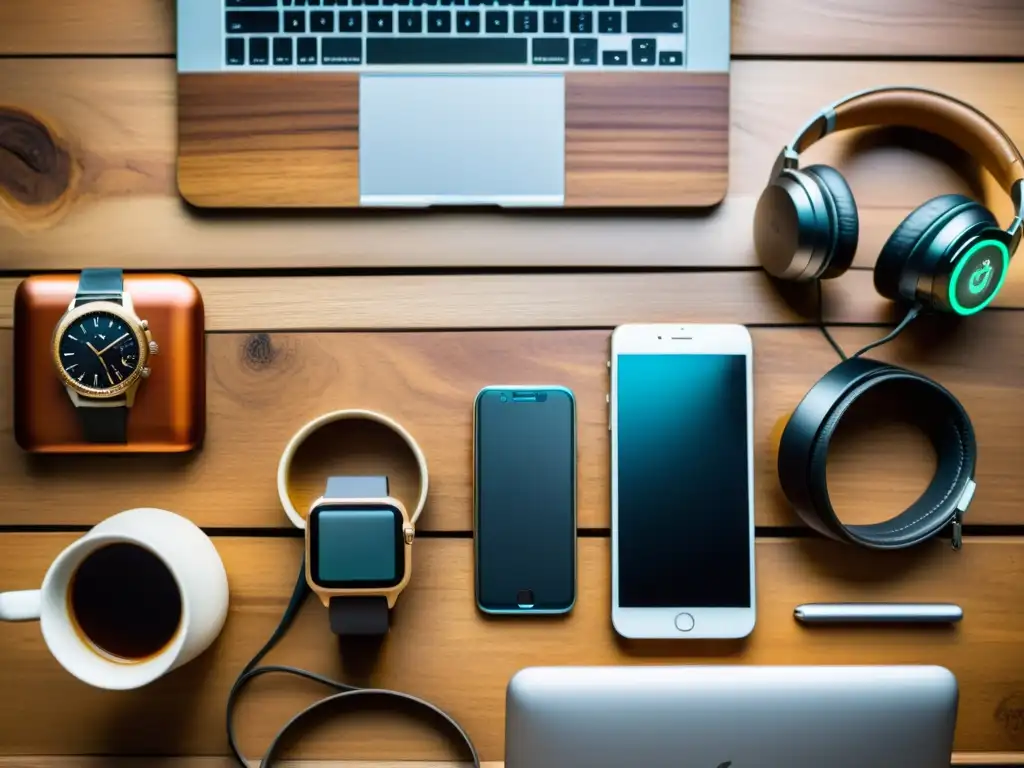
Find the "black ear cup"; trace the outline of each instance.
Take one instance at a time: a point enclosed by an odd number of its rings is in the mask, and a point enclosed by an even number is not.
[[[910,291],[901,292],[901,279],[913,265],[914,260],[927,248],[928,243],[923,242],[939,231],[944,223],[959,215],[965,208],[976,207],[992,218],[985,208],[975,201],[963,195],[947,194],[931,199],[913,211],[897,228],[884,245],[874,268],[874,282],[876,290],[884,297],[894,301],[905,300],[911,301],[915,298]]]
[[[805,173],[817,181],[826,197],[826,204],[831,203],[829,213],[833,223],[834,238],[830,255],[826,258],[823,270],[819,276],[824,279],[839,277],[849,269],[856,253],[859,239],[859,218],[854,195],[843,175],[835,169],[826,165],[814,165],[804,169]]]

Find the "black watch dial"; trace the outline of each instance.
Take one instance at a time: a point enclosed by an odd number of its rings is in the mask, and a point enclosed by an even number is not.
[[[116,388],[124,382],[138,369],[140,362],[140,351],[137,338],[125,320],[109,312],[99,311],[85,314],[65,330],[59,341],[58,352],[59,364],[68,377],[85,387],[97,390]]]

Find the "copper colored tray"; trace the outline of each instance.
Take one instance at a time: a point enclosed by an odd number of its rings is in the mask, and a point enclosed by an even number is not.
[[[95,445],[84,442],[76,412],[52,365],[51,344],[53,331],[75,294],[78,274],[30,277],[21,283],[16,291],[14,318],[14,420],[16,441],[23,450],[35,453],[183,453],[198,447],[202,441],[205,428],[205,368],[204,309],[201,296],[194,284],[184,277],[165,274],[125,275],[125,286],[140,317],[147,320],[161,351],[149,361],[153,374],[142,383],[128,418],[126,445]]]

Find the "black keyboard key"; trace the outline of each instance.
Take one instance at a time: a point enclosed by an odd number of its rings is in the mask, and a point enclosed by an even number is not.
[[[226,29],[228,33],[279,33],[280,14],[276,11],[228,11],[226,15]]]
[[[333,11],[315,11],[310,14],[310,32],[334,33],[334,21],[335,15]]]
[[[659,65],[664,66],[682,66],[682,52],[671,52],[663,51],[659,53]]]
[[[574,41],[574,65],[596,65],[598,50],[597,39],[593,38],[576,38]]]
[[[400,33],[418,33],[422,31],[422,13],[419,11],[399,11],[398,28]]]
[[[656,39],[637,38],[632,41],[632,61],[634,66],[654,66],[655,62]]]
[[[322,63],[335,65],[346,64],[360,64],[362,60],[362,38],[342,37],[324,37],[322,41]]]
[[[391,33],[393,30],[393,13],[390,11],[372,11],[367,13],[367,33]]]
[[[514,32],[519,33],[536,33],[538,26],[538,12],[534,11],[516,11],[513,15]]]
[[[360,33],[362,30],[362,11],[343,11],[339,13],[339,32],[344,33]]]
[[[504,0],[502,4],[512,6],[522,6],[526,5],[526,0]]]
[[[474,38],[388,37],[367,38],[366,63],[370,65],[381,64],[527,64],[527,40],[523,38],[478,37]]]
[[[569,38],[533,38],[532,64],[569,64]]]
[[[627,7],[636,6],[636,0],[613,0],[613,5],[617,7]]]
[[[235,66],[240,66],[245,64],[245,38],[227,38],[226,61],[228,65]]]
[[[625,66],[628,62],[627,51],[604,51],[602,57],[602,63],[606,66]]]
[[[480,14],[476,11],[461,11],[456,13],[456,31],[459,33],[480,33]]]
[[[528,0],[528,5],[533,6],[553,6],[553,0]]]
[[[307,66],[318,64],[318,43],[317,38],[309,37],[306,37],[297,39],[297,61],[299,65]]]
[[[589,11],[575,11],[570,13],[570,31],[574,34],[591,34],[593,31],[593,13]]]
[[[487,11],[485,18],[485,26],[486,32],[496,34],[507,33],[509,24],[508,15],[507,11],[502,10],[500,11]]]
[[[563,11],[545,11],[543,14],[544,32],[552,34],[564,34],[565,30],[565,15]]]
[[[254,37],[249,39],[249,61],[250,65],[261,66],[269,64],[269,40],[265,37]]]
[[[443,6],[462,6],[466,5],[466,0],[440,0],[440,4]]]
[[[615,11],[603,11],[598,13],[598,32],[604,34],[620,34],[622,31],[622,21],[621,12]]]
[[[681,11],[627,11],[627,32],[631,34],[676,33],[683,33],[683,15]]]
[[[580,0],[555,0],[555,6],[576,6],[580,5]]]
[[[610,0],[582,0],[581,4],[584,6],[607,6],[611,5]]]
[[[447,34],[451,32],[451,14],[447,11],[429,11],[427,15],[427,30],[430,33]]]
[[[229,8],[277,8],[277,0],[227,0],[226,5]]]
[[[306,15],[304,11],[286,11],[284,14],[284,32],[291,33],[306,33]]]
[[[289,66],[293,64],[293,42],[292,38],[275,38],[273,41],[273,64],[279,66]]]
[[[639,0],[639,5],[642,7],[655,7],[680,8],[684,5],[683,0]]]

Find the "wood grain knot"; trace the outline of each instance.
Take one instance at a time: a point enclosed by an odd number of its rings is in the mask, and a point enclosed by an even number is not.
[[[68,191],[71,182],[72,158],[67,150],[44,124],[29,114],[9,107],[0,107],[0,187],[19,203],[29,206],[44,206],[54,204]]]
[[[1005,732],[1017,738],[1024,738],[1024,692],[1017,692],[1005,698],[1000,702],[995,712],[995,718],[1002,726]]]
[[[251,368],[260,370],[272,367],[279,354],[279,350],[274,345],[271,335],[266,333],[256,333],[248,336],[243,343],[243,358],[246,365]]]

